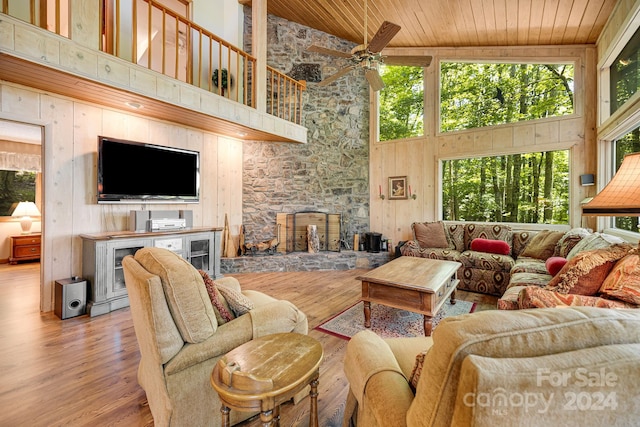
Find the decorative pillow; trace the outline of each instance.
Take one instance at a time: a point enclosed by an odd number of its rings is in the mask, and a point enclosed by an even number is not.
[[[450,240],[453,249],[460,251],[465,251],[465,242],[464,238],[465,232],[465,227],[463,223],[453,223],[449,222],[444,224]]]
[[[512,240],[512,233],[510,225],[501,224],[479,223],[466,223],[465,225],[464,240],[465,248],[470,248],[473,240],[477,238],[496,240],[500,240],[506,242],[511,246]]]
[[[635,306],[619,300],[611,300],[595,296],[588,296],[572,294],[563,294],[536,287],[526,287],[520,291],[518,298],[518,307],[522,309],[564,307],[569,306],[584,306],[604,308],[634,308]]]
[[[255,307],[252,301],[241,293],[236,290],[226,286],[218,284],[215,284],[217,288],[224,297],[226,301],[237,318],[238,317],[247,313]]]
[[[610,273],[603,282],[600,292],[604,295],[634,304],[640,305],[640,259],[639,254],[636,253],[626,256],[617,262]]]
[[[522,252],[520,256],[530,257],[545,260],[553,256],[558,241],[562,238],[565,233],[557,231],[543,230],[538,233],[531,239]]]
[[[568,261],[566,258],[560,257],[551,257],[546,260],[545,265],[547,272],[553,276],[557,275]]]
[[[414,235],[421,248],[449,248],[450,246],[445,233],[444,224],[440,221],[435,222],[429,222],[419,223],[417,222],[413,224]]]
[[[218,290],[215,283],[206,272],[202,270],[198,270],[204,281],[205,286],[210,299],[216,313],[216,316],[219,326],[235,318],[230,309],[227,302]]]
[[[581,252],[569,260],[556,276],[554,276],[544,289],[558,292],[564,294],[595,295],[600,289],[604,280],[612,269],[615,263],[620,259],[627,255],[632,246],[628,244],[623,244],[619,245],[615,245],[605,248]]]
[[[500,240],[495,240],[479,238],[475,238],[471,243],[471,250],[475,251],[482,252],[505,255],[509,255],[511,249],[508,243],[504,241]]]
[[[424,361],[426,355],[429,350],[425,350],[417,355],[415,364],[409,379],[410,386],[415,393],[419,379],[423,369]]]
[[[594,233],[594,234],[587,236],[577,243],[574,247],[569,253],[566,258],[571,259],[572,258],[581,252],[604,248],[608,247],[615,244],[621,244],[626,242],[618,237],[601,233]]]
[[[558,256],[566,258],[569,253],[574,247],[577,243],[581,241],[584,237],[591,235],[591,231],[587,229],[583,228],[574,228],[565,233],[563,237],[559,240],[557,244],[554,252],[554,256]]]
[[[199,343],[213,335],[217,329],[217,319],[201,276],[193,266],[180,256],[169,250],[161,248],[150,247],[138,250],[134,257],[147,271],[160,277],[170,311],[184,341],[191,343]]]

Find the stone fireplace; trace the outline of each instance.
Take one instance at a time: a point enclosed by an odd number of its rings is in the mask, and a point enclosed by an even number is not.
[[[263,241],[277,235],[277,215],[283,218],[278,252],[306,252],[306,227],[304,231],[305,240],[295,239],[298,249],[293,249],[293,235],[286,237],[286,224],[300,228],[304,220],[287,216],[293,213],[330,212],[340,219],[329,219],[330,224],[337,221],[338,229],[327,234],[328,241],[320,254],[334,255],[333,251],[338,251],[340,238],[352,244],[354,234],[369,231],[369,89],[365,78],[355,73],[325,87],[318,87],[317,82],[336,71],[336,58],[308,52],[307,47],[315,43],[340,51],[350,51],[356,44],[269,14],[267,31],[268,45],[267,57],[269,65],[284,71],[290,76],[307,81],[307,89],[303,91],[304,107],[302,114],[302,125],[308,129],[308,143],[302,144],[256,141],[243,141],[242,222],[247,242]],[[245,7],[245,50],[251,53],[251,8]]]

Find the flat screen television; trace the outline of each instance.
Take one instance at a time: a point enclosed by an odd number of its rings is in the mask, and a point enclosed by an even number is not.
[[[199,203],[199,152],[189,150],[98,136],[97,203]]]

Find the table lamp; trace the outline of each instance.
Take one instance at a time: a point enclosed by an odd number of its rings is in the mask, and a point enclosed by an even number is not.
[[[30,234],[31,227],[32,223],[32,216],[40,216],[41,214],[34,202],[19,202],[17,206],[11,216],[16,217],[21,217],[20,222],[22,230],[22,234]]]
[[[615,175],[602,191],[601,191],[587,203],[582,206],[583,215],[590,216],[640,216],[640,153],[634,153],[632,154],[627,154]]]

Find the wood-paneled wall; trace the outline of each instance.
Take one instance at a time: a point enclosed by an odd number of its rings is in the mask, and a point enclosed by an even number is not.
[[[370,161],[371,229],[382,233],[395,243],[411,238],[410,224],[415,221],[430,221],[440,219],[440,161],[448,159],[564,149],[570,149],[570,199],[570,226],[581,226],[580,200],[592,195],[593,188],[579,186],[579,174],[595,173],[596,147],[595,121],[596,89],[596,52],[594,46],[546,46],[548,47],[456,48],[389,49],[387,54],[432,55],[434,59],[425,74],[425,133],[423,137],[379,143],[372,132]],[[441,60],[453,61],[458,60],[532,62],[575,61],[575,113],[569,116],[508,124],[469,130],[443,133],[439,132],[439,96],[438,65]],[[380,199],[379,185],[387,197],[389,176],[405,176],[418,199],[398,200]],[[371,103],[371,116],[372,130],[377,126],[376,98]]]
[[[189,209],[194,211],[194,226],[224,226],[224,215],[228,213],[233,235],[237,233],[242,220],[242,142],[199,130],[138,116],[126,111],[109,109],[4,82],[0,86],[0,117],[43,126],[45,138],[43,146],[44,184],[42,229],[45,237],[43,246],[41,311],[51,311],[53,304],[53,284],[55,280],[81,274],[81,244],[80,234],[124,230],[128,229],[129,211],[135,209]],[[128,204],[98,205],[96,199],[97,135],[108,136],[196,150],[201,152],[201,199],[199,204],[155,205]]]

